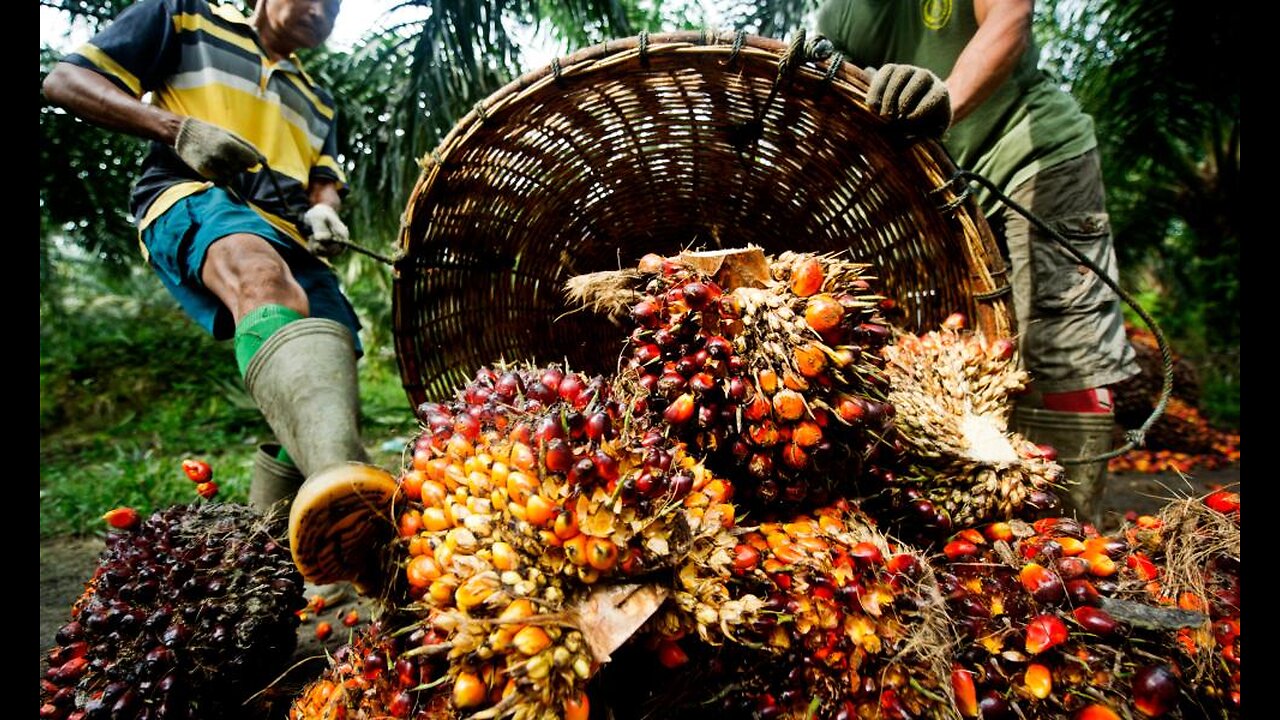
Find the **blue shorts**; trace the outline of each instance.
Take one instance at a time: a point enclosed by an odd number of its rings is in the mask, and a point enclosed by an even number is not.
[[[236,325],[230,311],[217,296],[204,286],[201,277],[208,248],[219,239],[235,233],[248,233],[264,238],[281,256],[308,298],[311,316],[339,321],[350,329],[357,353],[363,354],[358,332],[361,326],[354,310],[341,291],[334,271],[296,242],[276,229],[247,205],[233,198],[220,188],[214,187],[181,199],[142,230],[142,240],[149,253],[149,262],[166,288],[189,316],[219,340],[233,338]]]

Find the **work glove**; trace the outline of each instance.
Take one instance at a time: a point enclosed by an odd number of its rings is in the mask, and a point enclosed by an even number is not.
[[[324,203],[316,203],[304,215],[304,219],[310,228],[309,250],[316,256],[326,258],[336,256],[346,249],[345,243],[349,241],[349,231],[332,206]]]
[[[871,77],[867,100],[869,106],[910,133],[936,139],[941,137],[951,123],[951,108],[948,90],[942,79],[925,68],[902,64],[887,64],[877,70],[869,68]]]
[[[263,157],[253,145],[237,135],[212,124],[189,117],[181,123],[174,145],[175,151],[182,160],[201,175],[219,184],[225,184],[239,174],[264,161]]]

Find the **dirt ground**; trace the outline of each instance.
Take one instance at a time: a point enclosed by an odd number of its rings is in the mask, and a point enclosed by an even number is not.
[[[40,673],[45,672],[44,655],[54,646],[54,637],[59,627],[69,620],[71,606],[92,574],[104,546],[100,538],[66,538],[41,542],[40,551]],[[1176,475],[1124,473],[1110,475],[1103,510],[1116,525],[1127,510],[1143,513],[1155,512],[1171,498],[1205,494],[1213,486],[1224,486],[1238,492],[1240,480],[1239,463],[1226,469],[1211,471],[1199,471],[1185,478]],[[294,657],[295,664],[281,685],[300,687],[306,680],[322,671],[326,662],[325,651],[334,652],[346,639],[351,631],[341,623],[341,617],[352,609],[356,609],[362,623],[368,620],[371,608],[366,604],[349,603],[309,618],[299,627],[299,645]],[[334,631],[326,642],[317,641],[315,630],[318,622],[328,620]]]

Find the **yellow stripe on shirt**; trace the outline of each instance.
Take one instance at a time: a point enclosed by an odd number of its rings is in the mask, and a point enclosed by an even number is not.
[[[136,97],[141,97],[142,93],[141,83],[138,78],[121,66],[98,48],[90,43],[87,43],[80,48],[76,52],[89,60],[103,71],[115,77],[125,84]]]
[[[197,14],[185,13],[173,16],[173,23],[176,31],[183,32],[203,31],[212,36],[241,48],[255,55],[260,53],[258,46],[250,39],[230,31],[212,22],[207,18]]]

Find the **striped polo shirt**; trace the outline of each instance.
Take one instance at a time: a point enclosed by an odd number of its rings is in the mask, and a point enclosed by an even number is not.
[[[98,72],[138,99],[150,92],[150,102],[175,114],[194,117],[229,130],[253,144],[267,160],[270,169],[256,167],[234,179],[229,187],[276,227],[300,242],[303,238],[296,224],[310,206],[307,189],[312,182],[328,180],[342,187],[346,180],[336,160],[336,124],[333,98],[307,75],[295,55],[278,62],[271,61],[248,19],[231,5],[211,5],[205,0],[142,0],[123,11],[113,22],[64,61]],[[142,229],[182,198],[212,186],[179,158],[171,147],[153,141],[131,198],[131,211]]]

